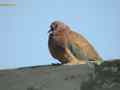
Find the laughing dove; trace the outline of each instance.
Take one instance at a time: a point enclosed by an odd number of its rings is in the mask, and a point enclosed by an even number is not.
[[[54,21],[50,26],[50,30],[48,31],[49,35],[48,44],[49,50],[50,52],[53,57],[61,62],[61,64],[84,64],[88,61],[93,61],[93,62],[98,60],[102,60],[102,59],[98,54],[91,44],[81,35],[73,31],[66,25],[62,22],[58,21]]]

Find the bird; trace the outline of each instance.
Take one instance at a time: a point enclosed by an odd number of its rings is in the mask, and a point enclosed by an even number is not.
[[[88,40],[79,33],[72,30],[71,29],[69,26],[64,23],[60,21],[56,20],[57,21],[53,21],[50,25],[50,30],[48,32],[49,36],[48,34],[48,46],[50,54],[62,64],[72,65],[77,64],[86,64],[88,62],[94,62],[102,60],[102,59],[95,49],[89,42]]]

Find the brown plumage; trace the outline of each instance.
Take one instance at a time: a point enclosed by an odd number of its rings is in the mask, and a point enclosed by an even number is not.
[[[85,61],[88,61],[93,60],[91,61],[101,60],[101,58],[97,53],[90,43],[81,35],[71,30],[68,26],[63,23],[59,21],[54,21],[50,26],[49,36],[48,45],[49,46],[49,50],[51,54],[54,58],[59,60],[62,64],[82,64],[87,62]]]

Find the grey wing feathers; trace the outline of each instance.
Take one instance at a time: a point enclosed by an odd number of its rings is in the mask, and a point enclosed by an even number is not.
[[[68,46],[69,49],[74,56],[79,60],[88,60],[88,58],[82,50],[83,49],[81,49],[78,47],[76,47],[78,46],[72,43],[69,43]]]

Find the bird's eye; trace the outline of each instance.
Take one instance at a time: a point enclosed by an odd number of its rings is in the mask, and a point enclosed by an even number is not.
[[[59,25],[55,24],[55,28],[57,28],[57,26]]]
[[[56,29],[57,28],[57,24],[54,24],[53,23],[52,28]]]
[[[54,30],[59,26],[55,23],[54,23],[50,26],[52,30]]]

